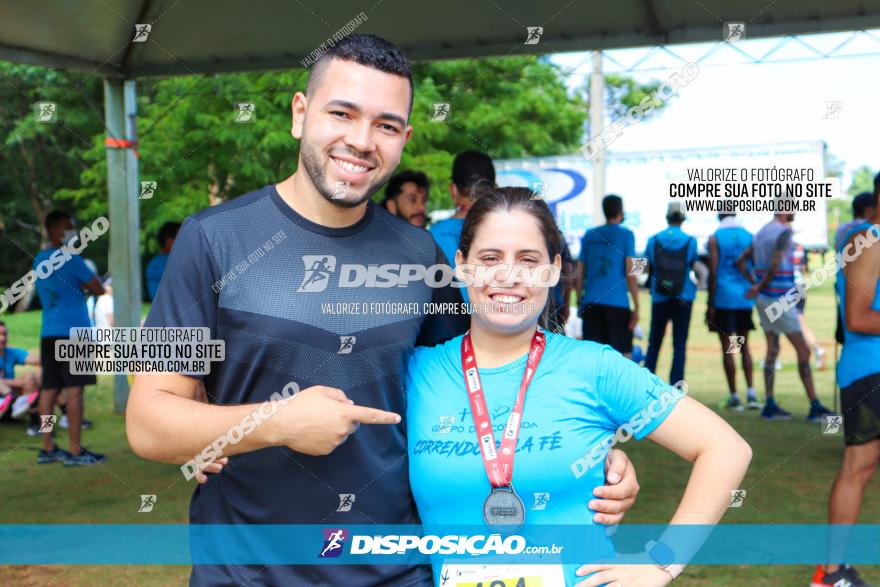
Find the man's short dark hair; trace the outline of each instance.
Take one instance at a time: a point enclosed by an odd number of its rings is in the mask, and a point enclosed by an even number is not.
[[[475,150],[468,150],[455,155],[452,166],[452,183],[462,192],[466,195],[471,195],[472,188],[484,186],[490,188],[495,186],[496,177],[494,165],[490,156],[483,152]]]
[[[607,221],[623,213],[623,202],[621,197],[617,195],[611,194],[604,197],[602,201],[602,210]]]
[[[61,222],[65,220],[72,219],[73,217],[70,213],[63,210],[53,210],[47,214],[44,220],[44,226],[48,234],[49,230],[50,231]]]
[[[411,111],[413,99],[413,85],[410,65],[404,54],[392,42],[374,35],[367,34],[363,35],[348,35],[335,44],[312,65],[310,76],[305,94],[310,97],[320,83],[326,69],[334,59],[350,61],[387,73],[400,76],[406,78],[409,83],[410,90],[409,109]]]
[[[165,246],[166,239],[175,239],[177,234],[182,225],[177,222],[167,222],[163,224],[158,233],[158,241],[160,248]]]
[[[878,172],[875,176],[873,181],[874,187],[874,195],[876,196],[880,196],[880,172]]]
[[[430,188],[430,182],[426,174],[422,172],[414,170],[404,170],[391,177],[385,190],[385,196],[386,200],[396,200],[401,193],[405,183],[411,182],[428,192]]]
[[[864,218],[866,209],[875,205],[875,195],[870,192],[864,192],[856,195],[852,202],[852,208],[853,218]]]

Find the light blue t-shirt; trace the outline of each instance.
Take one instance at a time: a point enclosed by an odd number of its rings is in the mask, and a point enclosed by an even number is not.
[[[42,316],[41,337],[68,337],[70,328],[79,327],[87,327],[91,326],[86,301],[86,295],[82,290],[82,285],[96,277],[95,273],[87,266],[80,256],[72,254],[70,258],[51,273],[48,277],[42,278],[37,273],[36,288],[42,307]],[[55,247],[40,251],[35,258],[33,265],[34,270],[44,261],[51,265],[56,265],[57,261],[49,260],[51,255],[60,248]]]
[[[619,224],[606,224],[587,231],[581,241],[580,262],[585,265],[583,288],[582,307],[588,304],[601,304],[629,309],[626,269],[626,257],[635,257],[635,241],[633,232]]]
[[[845,340],[836,371],[836,376],[838,384],[842,389],[863,378],[880,372],[880,335],[871,335],[854,332],[847,329],[845,320],[842,320],[843,324]],[[847,280],[842,270],[841,274],[835,285],[838,295],[841,316],[845,317],[845,308]],[[872,226],[868,221],[851,228],[849,232],[842,236],[838,250],[839,259],[846,242],[856,233]],[[880,279],[875,284],[873,302],[870,309],[876,312],[880,312]],[[856,240],[853,248],[849,251],[850,255],[854,254]]]
[[[604,458],[609,443],[601,441],[613,436],[621,425],[631,422],[633,436],[639,440],[654,430],[670,413],[681,394],[657,377],[607,346],[546,332],[547,346],[526,395],[521,430],[516,451],[512,484],[526,506],[525,530],[534,525],[594,525],[588,503],[593,497],[593,489],[605,483]],[[407,424],[410,482],[423,525],[483,525],[482,505],[491,488],[481,458],[461,365],[461,335],[440,345],[431,348],[417,347],[410,361],[407,378]],[[478,370],[498,444],[525,370],[527,354],[505,366]],[[568,584],[574,585],[577,565],[565,565]]]
[[[151,300],[154,300],[160,284],[162,276],[168,261],[169,255],[160,254],[151,259],[146,268],[146,281],[149,295]]]
[[[464,222],[464,218],[448,218],[430,226],[429,230],[438,246],[440,247],[447,259],[450,267],[455,267],[455,255],[458,249],[461,234]],[[469,302],[467,288],[462,287],[460,291],[465,303]]]
[[[29,352],[20,348],[6,347],[2,354],[0,354],[0,379],[15,379],[15,365],[24,365]]]
[[[669,251],[679,251],[685,246],[689,246],[686,260],[687,266],[685,280],[682,292],[677,298],[683,301],[694,301],[696,294],[696,284],[691,275],[691,266],[697,259],[697,244],[695,239],[685,233],[677,226],[669,226],[667,229],[649,238],[646,248],[645,256],[652,267],[655,263],[654,250],[656,241],[662,249]],[[653,304],[675,299],[656,291],[656,281],[654,272],[652,272],[650,287]]]
[[[754,300],[745,298],[745,294],[751,285],[742,274],[736,265],[737,258],[752,244],[752,235],[743,227],[726,219],[715,233],[718,249],[718,261],[714,302],[714,308],[729,310],[747,310],[754,307]]]

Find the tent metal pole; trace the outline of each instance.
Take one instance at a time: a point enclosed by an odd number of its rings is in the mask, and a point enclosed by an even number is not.
[[[140,326],[141,300],[141,276],[139,246],[139,183],[138,162],[136,154],[136,81],[113,78],[104,78],[105,122],[111,138],[127,140],[132,145],[124,148],[107,147],[107,166],[110,230],[110,245],[109,264],[113,282],[114,314],[114,326],[125,327],[136,327]],[[115,375],[114,380],[114,413],[124,413],[127,402],[129,389],[127,375]]]

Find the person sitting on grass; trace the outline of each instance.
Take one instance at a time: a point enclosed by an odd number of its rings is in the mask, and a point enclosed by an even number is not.
[[[41,380],[41,370],[25,372],[16,377],[14,368],[18,365],[40,365],[40,358],[38,354],[30,353],[24,349],[7,346],[8,340],[8,329],[5,323],[0,320],[0,417],[4,416],[11,407],[11,418],[17,418],[28,412],[37,402]]]

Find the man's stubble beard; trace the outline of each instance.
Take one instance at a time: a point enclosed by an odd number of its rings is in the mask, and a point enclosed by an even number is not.
[[[334,198],[335,190],[325,182],[327,167],[331,164],[329,154],[326,163],[322,169],[320,158],[316,150],[311,147],[304,132],[302,137],[300,149],[303,166],[306,172],[319,194],[330,203],[343,208],[353,208],[360,205],[371,197],[391,176],[393,169],[368,186],[366,192],[355,200]]]

